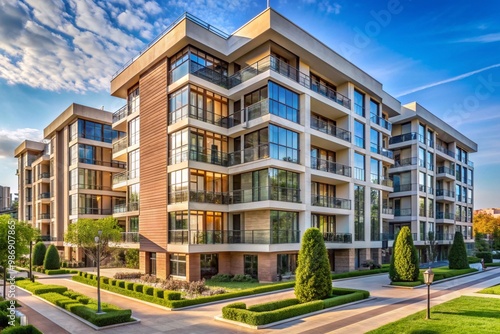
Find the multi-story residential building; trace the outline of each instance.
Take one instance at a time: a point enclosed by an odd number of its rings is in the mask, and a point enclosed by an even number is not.
[[[415,102],[402,107],[401,115],[391,118],[393,128],[389,147],[394,153],[395,164],[388,170],[394,182],[394,192],[388,196],[394,209],[394,219],[383,229],[390,240],[404,226],[410,227],[415,244],[420,251],[421,262],[427,261],[427,247],[429,243],[429,231],[432,233],[438,245],[438,259],[446,259],[456,230],[463,234],[468,249],[472,250],[474,245],[472,225],[473,205],[473,183],[474,167],[470,157],[471,153],[477,152],[477,144]]]
[[[484,214],[491,215],[495,218],[500,218],[500,208],[486,208],[484,209],[480,209],[474,210],[474,214]]]
[[[382,231],[394,217],[389,196],[393,189],[388,170],[394,163],[393,154],[388,148],[392,128],[388,118],[398,116],[402,105],[383,90],[383,85],[272,9],[267,9],[229,36],[187,13],[114,76],[111,82],[111,95],[127,100],[127,104],[113,115],[113,130],[127,132],[127,136],[113,144],[113,158],[127,163],[127,170],[113,178],[113,190],[126,191],[126,202],[115,207],[115,217],[124,219],[128,230],[140,230],[140,266],[146,273],[195,280],[218,273],[249,274],[263,281],[274,281],[278,274],[294,270],[302,234],[308,227],[318,227],[324,235],[332,271],[352,271],[366,259],[381,260]]]
[[[72,104],[60,115],[44,129],[44,142],[25,141],[15,149],[15,155],[18,159],[19,205],[19,219],[27,221],[40,230],[43,240],[55,244],[67,260],[76,259],[80,260],[83,254],[63,242],[63,238],[69,224],[81,218],[89,218],[96,219],[112,215],[112,207],[124,201],[125,193],[112,188],[112,174],[121,172],[126,168],[125,163],[112,159],[112,141],[125,135],[121,132],[111,129],[112,114],[106,111],[76,104]]]
[[[10,192],[10,187],[4,186],[0,186],[0,212],[3,210],[8,210],[11,208],[12,204],[12,196]]]

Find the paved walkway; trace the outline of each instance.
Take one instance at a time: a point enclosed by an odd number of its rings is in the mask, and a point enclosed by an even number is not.
[[[333,282],[335,286],[369,290],[373,298],[365,302],[333,310],[259,331],[263,333],[363,333],[406,316],[425,309],[427,292],[426,287],[415,289],[404,289],[383,287],[390,282],[386,274]],[[124,308],[131,308],[135,317],[141,319],[141,323],[113,329],[103,330],[102,333],[173,333],[248,333],[256,331],[215,321],[214,316],[221,314],[221,309],[228,301],[180,311],[169,311],[134,300],[115,295],[102,290],[101,297],[103,302],[109,302]],[[500,283],[500,268],[495,268],[473,275],[452,280],[431,286],[431,305],[435,305],[463,295],[472,293],[485,287]],[[78,334],[92,331],[89,327],[58,310],[21,291],[18,296],[22,303],[27,304],[35,311],[44,315],[49,321],[53,321],[68,332]],[[51,277],[40,279],[43,283],[64,285],[71,289],[96,298],[96,288],[74,282],[67,278],[57,278]],[[271,295],[241,298],[249,305],[280,299],[290,298],[294,296],[293,291],[283,291]],[[29,318],[29,322],[37,326],[36,322]],[[45,333],[56,333],[54,330]]]

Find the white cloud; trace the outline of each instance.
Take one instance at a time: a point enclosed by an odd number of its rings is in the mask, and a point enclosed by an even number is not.
[[[41,141],[43,135],[41,131],[37,129],[27,128],[22,128],[20,129],[10,130],[4,129],[0,129],[0,158],[12,158],[14,154],[14,149],[18,146],[25,140]]]
[[[499,42],[500,40],[500,33],[489,33],[491,34],[486,34],[478,36],[467,38],[462,39],[455,42],[472,43],[486,43]]]
[[[328,0],[302,0],[300,1],[306,5],[312,6],[316,6],[318,9],[320,11],[327,14],[332,14],[339,15],[342,7],[339,3],[330,1]]]
[[[460,80],[485,71],[491,69],[495,68],[500,67],[500,63],[496,64],[476,70],[465,73],[454,77],[439,81],[421,86],[402,92],[396,95],[395,96],[395,97],[399,97],[403,96],[420,91],[440,85]]]

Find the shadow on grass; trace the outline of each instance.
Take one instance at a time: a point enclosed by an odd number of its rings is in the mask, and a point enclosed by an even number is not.
[[[442,314],[449,315],[466,316],[470,317],[487,318],[500,319],[500,313],[497,311],[467,311],[455,312],[437,311],[433,311],[434,314]]]
[[[442,332],[434,330],[426,329],[420,329],[418,330],[414,330],[409,333],[414,334],[435,334],[442,333]]]

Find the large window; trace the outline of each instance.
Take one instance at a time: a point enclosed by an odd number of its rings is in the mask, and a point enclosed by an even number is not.
[[[171,254],[170,257],[170,275],[177,276],[185,277],[186,275],[186,255],[184,254]]]
[[[214,83],[225,86],[227,85],[227,73],[228,64],[225,62],[205,52],[190,46],[188,46],[179,52],[170,59],[170,84],[185,76],[188,72]]]
[[[140,134],[140,117],[135,118],[129,122],[129,130],[128,134],[129,138],[128,138],[130,146],[134,145],[139,144]]]
[[[370,199],[371,203],[370,224],[371,237],[371,241],[380,241],[380,213],[381,215],[380,208],[380,190],[371,189]]]
[[[188,200],[188,195],[189,173],[189,169],[183,169],[172,172],[168,174],[169,181],[169,202],[174,203],[180,202],[184,202]]]
[[[270,168],[241,174],[234,175],[233,180],[233,189],[232,199],[233,203],[242,203],[267,200],[272,200],[294,202],[300,202],[299,175],[300,174],[284,170],[274,168]]]
[[[84,214],[99,215],[107,215],[111,214],[111,209],[102,209],[104,203],[112,203],[112,197],[108,196],[93,195],[87,194],[75,194],[70,196],[70,211],[72,215]]]
[[[248,162],[269,157],[275,159],[298,163],[299,163],[299,134],[295,132],[273,125],[269,125],[269,127],[255,131],[244,136],[244,162]]]
[[[370,168],[371,182],[376,184],[380,184],[381,180],[381,176],[382,165],[381,161],[377,160],[378,159],[371,158],[370,161]]]
[[[365,117],[365,95],[357,90],[355,88],[354,93],[354,105],[356,114]]]
[[[129,153],[128,159],[129,165],[129,178],[131,179],[138,178],[140,174],[140,150],[138,149]]]
[[[355,237],[355,241],[365,241],[365,216],[364,218],[365,210],[365,198],[364,200],[365,186],[355,185],[354,188],[354,220]]]
[[[202,279],[210,279],[210,278],[218,273],[218,254],[200,254],[200,274]]]
[[[311,226],[319,229],[321,233],[326,234],[335,234],[336,232],[336,216],[332,215],[312,214],[311,215]]]
[[[360,148],[364,148],[365,146],[365,125],[359,121],[355,120],[354,123],[354,136],[355,134],[354,140],[354,144]]]
[[[128,188],[128,199],[129,211],[137,211],[138,209],[140,197],[140,183],[135,183],[137,184],[130,185]]]
[[[112,130],[111,125],[104,124],[82,119],[79,119],[73,123],[69,127],[69,140],[72,141],[78,137],[102,142],[110,143],[115,139],[124,137],[125,133],[120,131]]]
[[[128,109],[128,113],[129,115],[133,113],[138,112],[140,109],[140,99],[139,88],[137,85],[137,87],[131,90],[128,95],[128,104],[127,102]]]
[[[190,169],[190,186],[189,199],[190,201],[206,203],[227,204],[228,178],[226,174],[194,169]]]
[[[116,163],[111,161],[111,149],[97,146],[82,144],[76,144],[71,146],[69,150],[69,157],[70,165],[80,162],[80,163],[100,165],[109,166],[115,166],[122,167],[125,165],[121,163]]]
[[[373,116],[380,117],[380,112],[379,103],[378,103],[375,101],[370,99],[370,115]]]
[[[364,181],[365,179],[365,157],[364,155],[357,152],[355,152],[354,157],[355,166],[354,167],[354,178],[360,180]]]
[[[227,118],[228,114],[228,100],[226,98],[197,86],[193,85],[187,85],[180,89],[169,95],[169,124],[173,124],[180,120],[184,119],[188,117],[204,121],[212,124],[221,125],[223,119]]]
[[[256,255],[244,255],[244,274],[249,275],[253,278],[258,279],[258,256]]]
[[[299,120],[299,95],[273,82],[269,82],[269,96],[270,102],[269,107],[270,113],[281,117],[289,120],[298,124]]]
[[[295,243],[299,241],[298,220],[298,213],[296,212],[270,210],[270,219],[272,234],[272,243]]]
[[[111,178],[111,173],[104,173],[100,171],[81,168],[70,170],[70,190],[82,189],[105,190],[110,190]]]
[[[420,147],[418,149],[418,155],[419,167],[427,168],[426,167],[426,152],[424,148]]]
[[[380,133],[376,130],[372,128],[370,128],[370,148],[371,152],[375,153],[382,154],[380,147],[381,142],[381,138]]]
[[[420,142],[425,144],[426,142],[426,135],[425,137],[426,132],[425,125],[424,125],[420,123],[418,125],[418,139]]]
[[[296,254],[277,254],[277,273],[284,275],[290,273],[290,274],[294,274],[297,266],[297,259],[298,255]]]
[[[204,162],[213,164],[226,166],[228,162],[227,151],[228,153],[228,137],[215,133],[195,128],[188,128],[183,130],[175,132],[169,136],[169,164],[174,164],[189,160]]]

